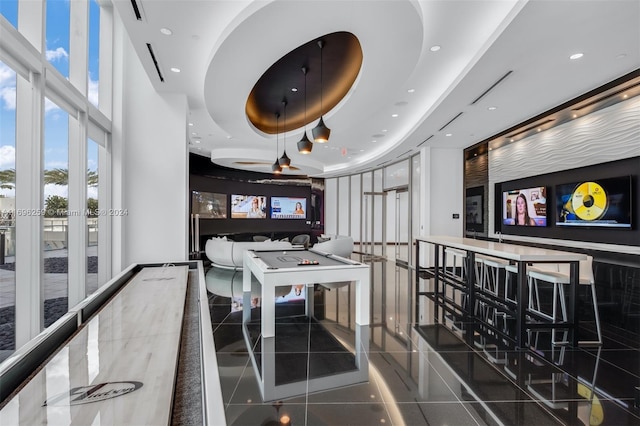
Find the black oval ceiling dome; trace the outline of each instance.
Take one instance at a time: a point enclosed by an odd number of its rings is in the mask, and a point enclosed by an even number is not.
[[[349,91],[357,77],[361,67],[363,57],[360,44],[356,36],[348,32],[335,32],[315,39],[295,49],[274,63],[260,78],[254,86],[246,102],[246,114],[251,123],[258,129],[269,134],[276,134],[276,113],[280,113],[278,132],[288,131],[299,128],[317,119],[335,107]],[[305,120],[305,78],[302,67],[307,67],[307,76],[306,123]],[[283,99],[287,100],[286,115],[286,129],[284,126]],[[322,100],[321,95],[321,67],[322,69]],[[323,41],[323,48],[319,47],[318,41]],[[293,87],[298,91],[292,91]]]

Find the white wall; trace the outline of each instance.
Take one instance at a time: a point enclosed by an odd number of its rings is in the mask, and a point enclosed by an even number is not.
[[[459,149],[451,149],[427,147],[421,150],[421,169],[426,172],[421,174],[421,188],[425,188],[421,194],[423,198],[421,205],[422,215],[422,220],[420,232],[421,236],[434,235],[462,236],[463,230],[463,151]],[[459,214],[459,219],[453,219],[453,214]]]
[[[124,36],[122,40],[123,59],[122,70],[115,71],[121,79],[120,86],[122,102],[121,108],[114,112],[113,154],[115,163],[120,164],[121,174],[115,174],[113,179],[114,195],[114,207],[124,209],[126,213],[121,220],[115,218],[114,232],[120,232],[121,245],[114,245],[114,270],[117,263],[121,269],[132,263],[178,261],[187,259],[188,245],[187,217],[188,167],[188,156],[186,136],[187,122],[187,101],[184,95],[161,95],[155,92],[129,40]]]

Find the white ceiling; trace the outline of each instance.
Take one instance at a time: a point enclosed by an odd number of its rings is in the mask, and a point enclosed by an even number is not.
[[[299,170],[292,173],[329,177],[368,169],[412,155],[420,144],[436,147],[466,148],[640,67],[640,0],[529,0],[449,0],[431,1],[381,0],[277,0],[273,1],[211,0],[137,0],[143,19],[136,21],[130,0],[113,0],[153,85],[160,93],[184,93],[188,100],[190,151],[213,159],[216,164],[256,171],[270,172],[276,157],[276,137],[256,130],[244,115],[247,96],[261,75],[276,61],[299,46],[328,33],[347,30],[359,38],[364,56],[360,74],[344,100],[323,116],[332,133],[328,144],[316,144],[311,155],[298,154],[294,144],[301,138],[303,129],[286,133],[287,153]],[[165,80],[161,83],[145,44],[151,43]],[[475,104],[471,103],[511,70],[510,74]],[[263,163],[250,166],[238,166],[238,161]],[[580,52],[584,57],[570,61],[569,55]],[[161,28],[171,29],[172,35],[161,34]],[[429,50],[435,44],[442,48],[436,52]],[[308,133],[316,125],[315,121],[307,126]],[[280,155],[284,138],[280,133]],[[182,70],[178,73],[171,72],[172,67]]]

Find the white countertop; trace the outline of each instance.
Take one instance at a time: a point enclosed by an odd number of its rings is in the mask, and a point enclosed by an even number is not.
[[[417,240],[473,252],[490,256],[494,256],[515,261],[536,262],[563,262],[587,260],[587,256],[581,253],[577,253],[518,245],[469,238],[446,236],[427,236],[423,237],[418,237]]]

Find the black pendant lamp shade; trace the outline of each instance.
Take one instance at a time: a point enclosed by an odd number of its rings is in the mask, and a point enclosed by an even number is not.
[[[279,115],[280,114],[276,113],[276,138],[277,142],[276,155],[276,159],[273,165],[272,166],[272,170],[275,174],[279,174],[283,171],[279,163],[279,159],[277,157],[279,149],[279,142],[278,137],[279,139],[278,124]]]
[[[304,97],[305,95],[304,102],[304,131],[303,135],[301,139],[297,144],[298,152],[302,154],[307,154],[311,153],[313,146],[312,142],[308,139],[306,131],[306,112],[307,88],[306,79],[307,71],[306,67],[302,67],[302,71],[304,75],[305,86],[304,88],[305,92]]]
[[[323,40],[319,40],[318,45],[320,49],[320,102],[321,116],[318,124],[312,131],[314,141],[318,143],[324,143],[328,142],[331,130],[325,125],[322,115],[322,99],[323,85],[322,83],[323,59],[322,51],[324,43]]]
[[[287,103],[286,98],[283,102],[284,122],[283,126],[285,130],[284,131],[284,136],[283,134],[284,142],[283,141],[284,148],[283,156],[278,159],[278,162],[281,168],[289,168],[290,166],[291,161],[289,157],[287,156],[286,151],[286,107]]]

